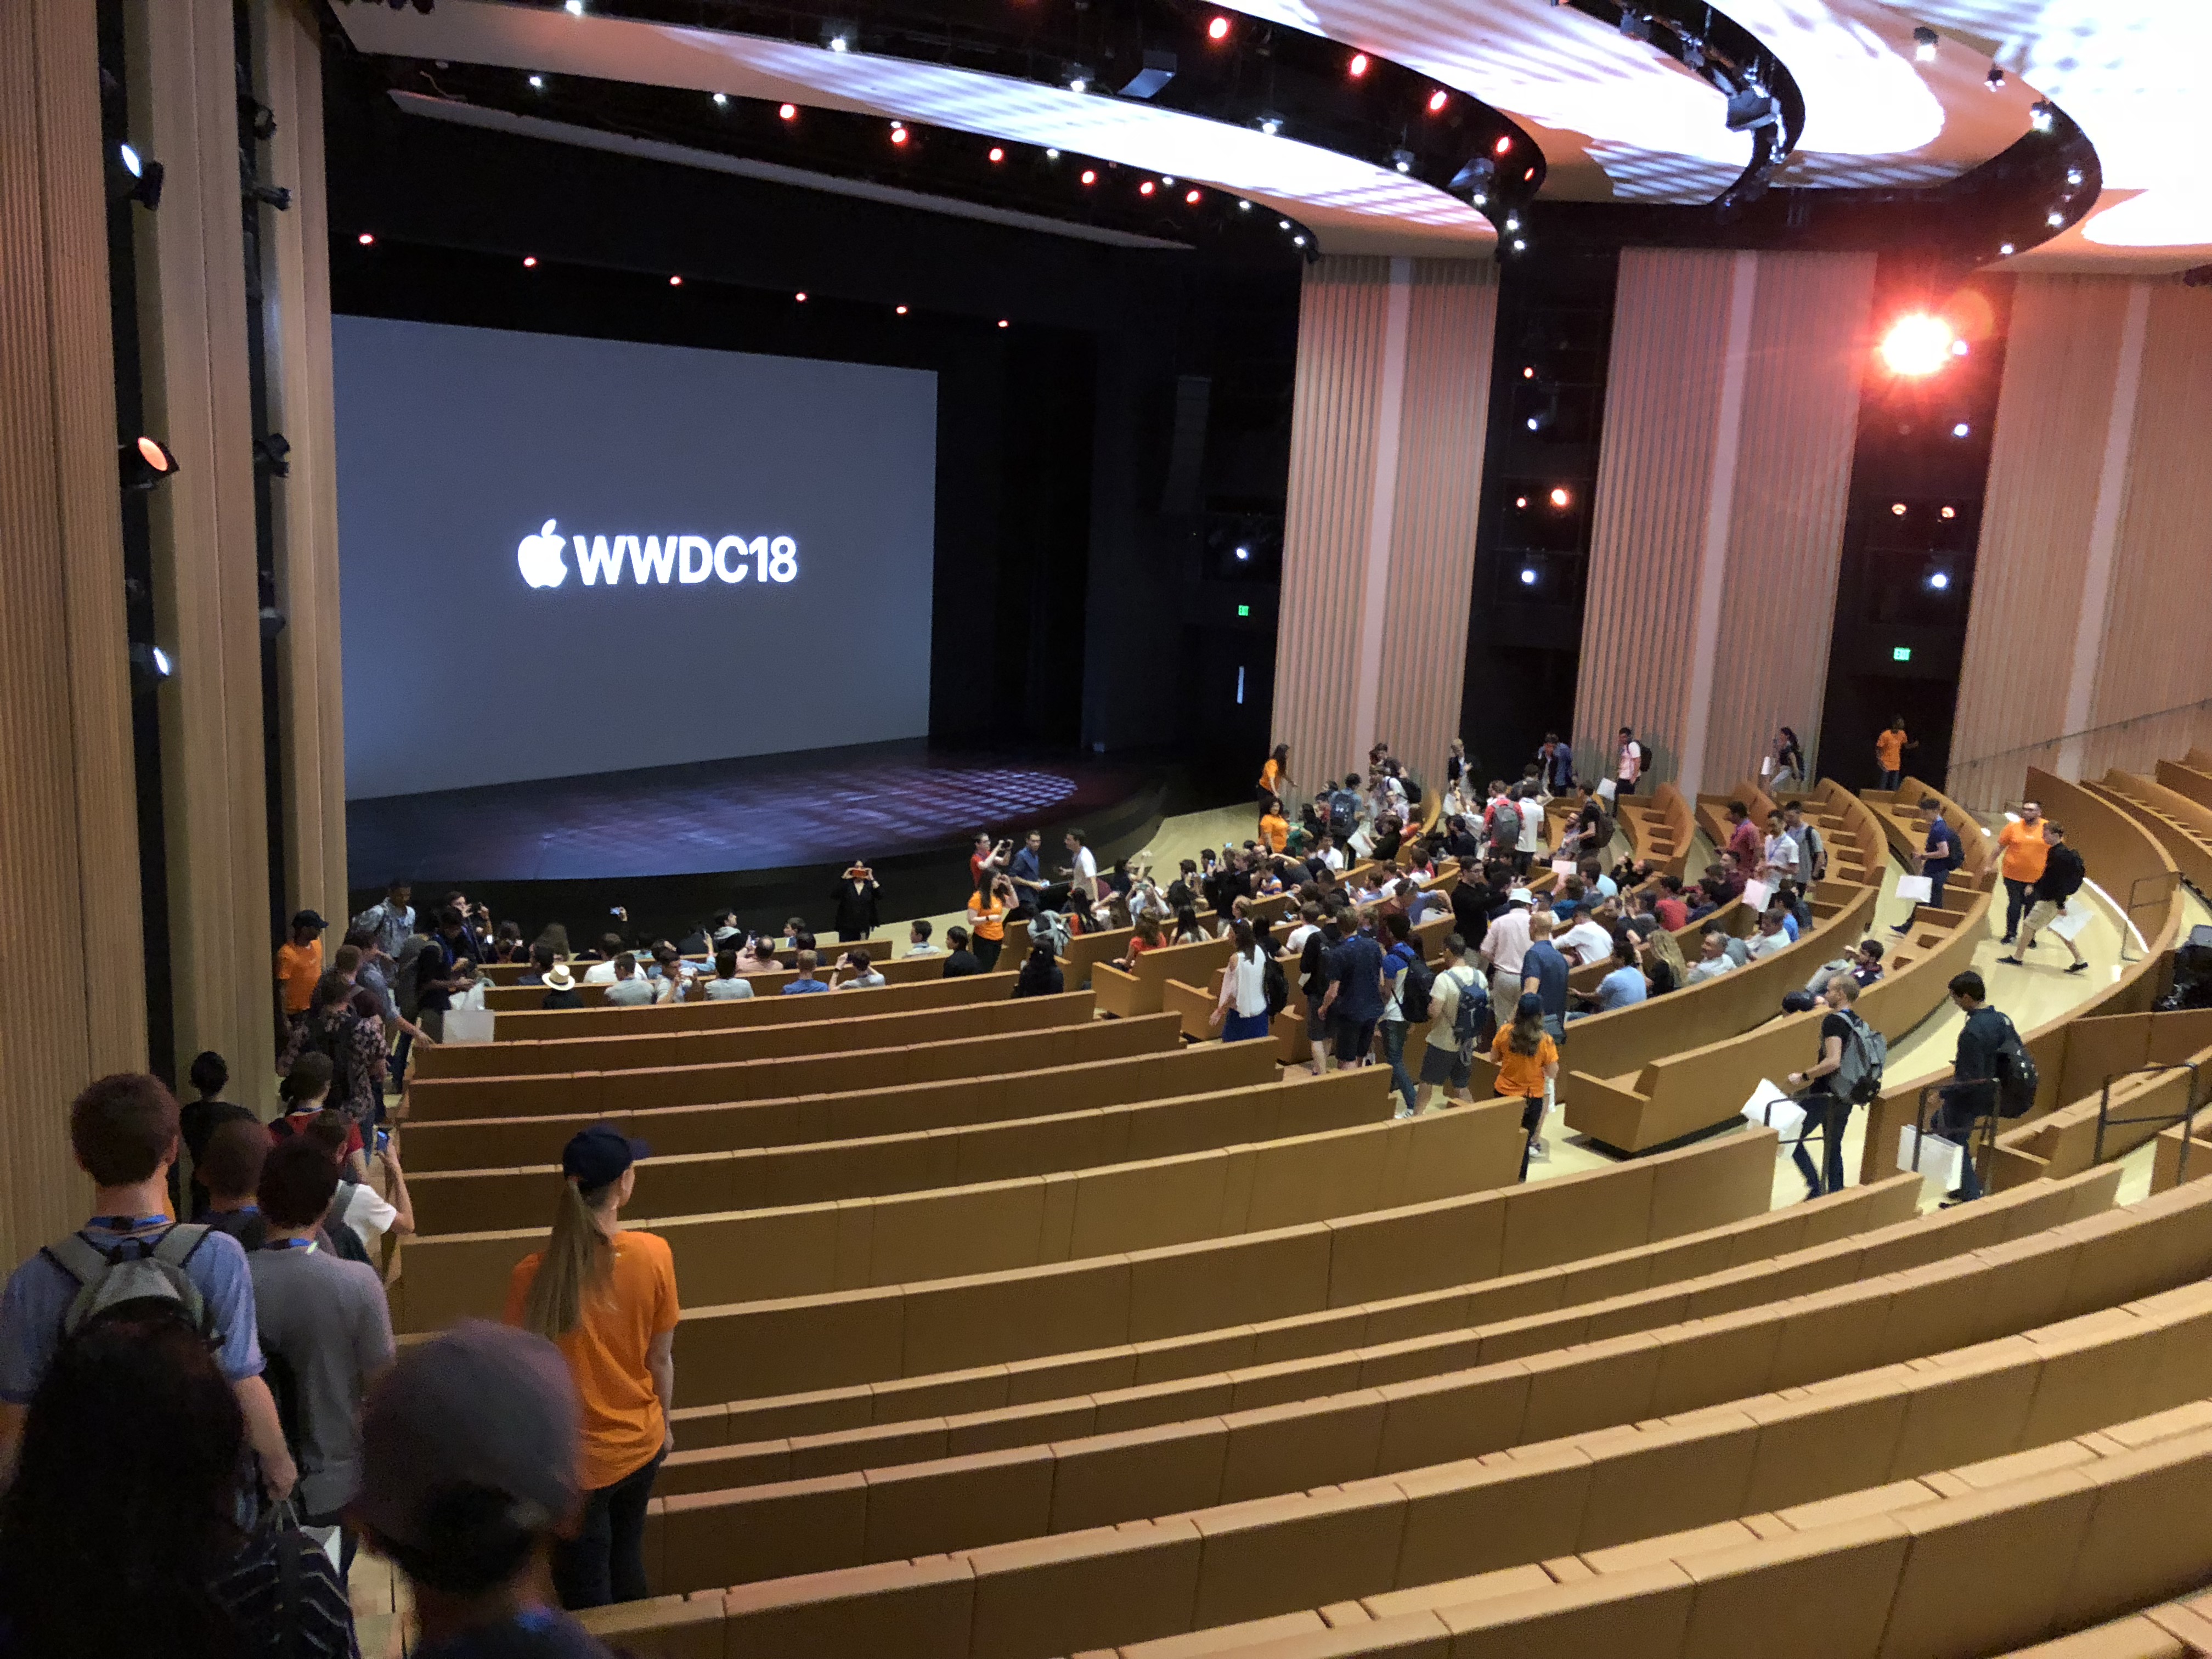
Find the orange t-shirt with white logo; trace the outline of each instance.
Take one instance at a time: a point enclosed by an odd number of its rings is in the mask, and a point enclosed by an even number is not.
[[[580,1325],[556,1342],[568,1365],[581,1402],[581,1484],[586,1492],[612,1486],[645,1466],[664,1449],[667,1422],[645,1358],[653,1338],[673,1330],[680,1314],[671,1246],[656,1234],[623,1231],[611,1236],[612,1261],[608,1279],[585,1300]],[[504,1316],[507,1324],[520,1326],[526,1297],[544,1258],[542,1251],[527,1257],[513,1270]]]

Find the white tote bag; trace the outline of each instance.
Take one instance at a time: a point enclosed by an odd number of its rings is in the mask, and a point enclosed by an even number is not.
[[[1762,1079],[1741,1110],[1741,1115],[1752,1123],[1773,1127],[1781,1137],[1778,1152],[1784,1153],[1801,1138],[1806,1115],[1803,1107],[1770,1079]]]
[[[442,1019],[441,1041],[450,1044],[471,1044],[488,1043],[493,1042],[495,1013],[489,1009],[455,1007],[446,1012]]]
[[[1905,902],[1926,902],[1933,900],[1933,879],[1924,876],[1902,876],[1899,880],[1895,897]]]
[[[1938,1182],[1944,1191],[1955,1190],[1959,1184],[1963,1150],[1958,1144],[1931,1132],[1923,1135],[1914,1125],[1907,1124],[1900,1127],[1896,1164],[1900,1171],[1918,1171],[1925,1179]]]

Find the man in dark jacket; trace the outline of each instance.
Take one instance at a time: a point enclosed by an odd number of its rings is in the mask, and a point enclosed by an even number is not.
[[[836,925],[841,942],[854,942],[871,939],[879,922],[879,888],[870,868],[857,859],[846,871],[837,887],[836,899]]]
[[[2043,874],[2031,887],[2032,905],[2026,920],[2026,931],[2014,954],[1998,960],[2014,965],[2025,965],[2025,953],[2033,946],[2040,932],[2054,921],[2086,881],[2086,866],[2081,855],[2065,843],[2063,828],[2045,819],[2042,829],[2047,849]],[[2067,973],[2082,973],[2089,965],[2072,938],[2055,933],[2072,957]]]
[[[1967,1016],[1956,1042],[1952,1082],[1941,1088],[1934,1126],[1937,1132],[1964,1148],[1959,1187],[1947,1197],[1947,1205],[1978,1199],[1983,1192],[1974,1159],[1975,1131],[1980,1121],[1997,1112],[1998,1098],[1996,1058],[2012,1030],[2008,1019],[1986,1004],[1986,986],[1978,973],[1970,969],[1955,975],[1947,986],[1952,1002]]]

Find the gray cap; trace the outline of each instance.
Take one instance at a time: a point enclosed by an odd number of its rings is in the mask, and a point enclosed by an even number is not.
[[[481,1321],[468,1321],[428,1343],[405,1351],[365,1403],[362,1437],[362,1483],[350,1511],[374,1532],[401,1545],[421,1545],[429,1499],[441,1489],[471,1485],[507,1493],[517,1501],[517,1518],[531,1527],[554,1525],[572,1513],[580,1496],[580,1407],[570,1374],[559,1350],[540,1336]]]

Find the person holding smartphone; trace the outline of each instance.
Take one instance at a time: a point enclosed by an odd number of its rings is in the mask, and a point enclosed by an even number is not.
[[[842,875],[836,896],[836,924],[841,942],[849,943],[870,939],[879,922],[879,888],[869,866],[862,860],[855,859]]]

